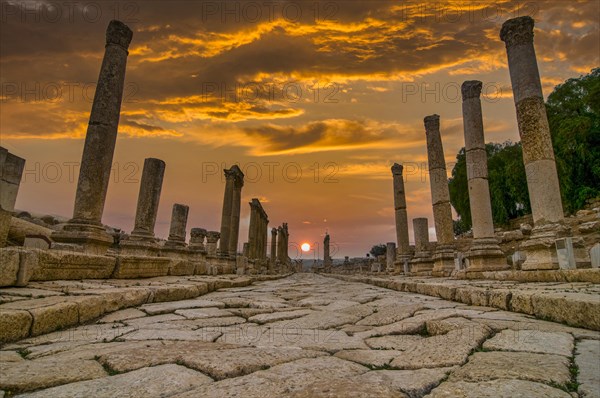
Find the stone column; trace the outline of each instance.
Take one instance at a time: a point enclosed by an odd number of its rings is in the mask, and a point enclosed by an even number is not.
[[[4,148],[0,146],[0,247],[4,247],[8,237],[12,216],[20,184],[25,163],[25,159],[19,157],[14,155]]]
[[[415,254],[411,262],[411,272],[418,275],[426,275],[431,273],[433,268],[433,261],[429,249],[429,243],[428,220],[427,218],[415,218],[413,221],[413,228],[415,243]]]
[[[235,178],[234,179],[231,215],[229,233],[229,257],[235,258],[237,254],[237,250],[239,234],[240,213],[241,207],[241,192],[244,182],[244,175],[237,165],[233,165],[230,170],[234,173]]]
[[[508,20],[502,26],[500,37],[505,43],[520,135],[534,226],[531,239],[521,247],[526,251],[527,258],[521,269],[558,269],[558,261],[554,243],[557,236],[565,233],[564,229],[550,224],[562,223],[564,216],[554,154],[533,41],[534,35],[534,20],[527,16]]]
[[[473,240],[467,256],[469,260],[469,271],[486,271],[508,269],[508,263],[495,237],[488,178],[487,157],[484,134],[482,111],[480,97],[482,86],[482,81],[465,81],[462,86],[462,99],[464,131],[468,184],[473,234]]]
[[[256,259],[256,252],[258,232],[258,225],[259,219],[258,210],[255,204],[254,199],[249,203],[250,207],[250,219],[248,235],[248,255],[249,259]]]
[[[437,240],[437,244],[434,256],[434,266],[432,274],[438,276],[450,275],[454,268],[453,225],[449,194],[448,181],[445,160],[440,133],[440,124],[438,114],[425,117],[424,121],[426,132],[429,173],[435,227]]]
[[[224,172],[226,180],[223,202],[221,225],[220,232],[219,253],[224,255],[228,254],[229,248],[229,240],[231,224],[231,217],[233,194],[235,179],[235,174],[230,170],[225,169]]]
[[[204,243],[207,233],[206,229],[200,228],[192,228],[190,232],[190,239],[189,246],[190,250],[205,252],[206,250]]]
[[[113,242],[113,238],[107,233],[101,223],[112,163],[117,134],[124,84],[128,48],[132,38],[132,31],[122,22],[114,20],[109,23],[106,33],[106,47],[93,102],[82,158],[75,200],[73,218],[65,226],[63,231],[58,231],[52,235],[53,240],[59,242],[81,244],[89,251],[102,255]]]
[[[147,158],[144,162],[144,166],[141,180],[136,212],[134,229],[131,234],[131,239],[138,240],[146,240],[155,242],[154,231],[165,169],[165,162],[161,160],[153,158]]]
[[[206,237],[207,242],[206,243],[206,247],[207,255],[213,257],[217,255],[217,243],[219,240],[220,236],[220,232],[216,231],[208,231]]]
[[[398,252],[397,255],[398,260],[403,263],[410,259],[410,251],[408,227],[408,223],[403,173],[403,166],[395,162],[391,169],[393,177],[394,201],[395,213],[396,231]]]
[[[389,272],[394,272],[395,269],[394,264],[396,257],[396,244],[393,242],[388,242],[386,246],[386,271]]]
[[[174,204],[173,206],[172,213],[169,236],[168,235],[168,240],[165,245],[168,246],[185,246],[186,229],[189,207],[185,205],[179,204]]]
[[[272,228],[271,231],[271,238],[270,259],[270,265],[275,266],[277,259],[277,228]]]
[[[324,263],[324,267],[327,272],[329,272],[331,267],[330,248],[330,236],[327,232],[326,234],[323,243],[324,251],[324,255],[323,259]]]

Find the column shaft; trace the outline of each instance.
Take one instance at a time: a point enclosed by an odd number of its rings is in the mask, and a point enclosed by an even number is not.
[[[169,235],[167,243],[178,245],[185,245],[186,229],[189,207],[185,205],[179,204],[173,204],[172,214]]]
[[[144,162],[144,166],[141,180],[136,212],[134,229],[131,236],[143,238],[154,239],[154,230],[158,209],[163,180],[165,169],[165,164],[162,160],[151,158],[147,158]]]
[[[400,255],[408,255],[410,248],[409,244],[408,223],[403,173],[403,166],[399,164],[395,163],[392,167],[393,180],[394,198],[395,216],[398,251]]]

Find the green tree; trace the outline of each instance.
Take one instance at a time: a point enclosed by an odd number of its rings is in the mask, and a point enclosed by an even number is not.
[[[573,213],[582,208],[588,199],[600,196],[600,68],[595,68],[591,73],[581,77],[570,79],[556,87],[549,97],[546,106],[557,166],[564,209],[568,213]]]
[[[486,150],[488,158],[488,177],[491,199],[492,210],[494,223],[498,225],[506,224],[508,220],[530,212],[530,204],[527,189],[525,171],[522,159],[522,151],[520,143],[513,144],[509,141],[502,144],[491,143],[486,145]],[[452,171],[452,177],[449,181],[450,199],[452,205],[460,217],[454,224],[454,229],[457,234],[468,231],[472,225],[468,189],[465,148],[461,148],[457,156],[457,161]]]

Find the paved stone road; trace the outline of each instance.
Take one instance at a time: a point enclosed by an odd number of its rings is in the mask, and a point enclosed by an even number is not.
[[[310,274],[297,274],[283,279],[259,283],[246,287],[220,290],[192,300],[148,304],[111,313],[92,324],[30,338],[3,347],[0,353],[0,389],[22,397],[421,397],[600,397],[600,333],[539,320],[526,315],[467,305],[416,294],[398,292],[360,283],[352,283]]]

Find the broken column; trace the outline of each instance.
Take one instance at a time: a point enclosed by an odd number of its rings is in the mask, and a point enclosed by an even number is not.
[[[10,227],[13,212],[25,164],[25,159],[16,156],[3,147],[0,147],[0,247],[5,247]]]
[[[405,192],[403,174],[403,166],[399,164],[395,163],[391,168],[393,179],[394,201],[395,215],[397,246],[397,259],[400,263],[404,264],[410,260],[410,249],[408,227],[408,223]]]
[[[241,192],[244,182],[244,175],[237,165],[230,168],[234,171],[235,175],[233,190],[232,207],[230,227],[229,255],[231,258],[235,258],[237,254],[239,233],[240,216],[241,206]]]
[[[444,155],[440,132],[439,114],[425,117],[424,121],[426,132],[429,172],[433,211],[437,242],[436,248],[433,256],[434,264],[432,275],[441,276],[450,275],[454,268],[454,245],[453,224],[449,194],[448,181]]]
[[[466,160],[470,207],[472,221],[473,239],[471,246],[467,254],[469,261],[469,271],[487,271],[508,269],[508,263],[495,237],[488,178],[487,157],[484,134],[480,96],[482,87],[482,81],[467,81],[462,84],[463,114]]]
[[[531,238],[520,247],[525,250],[527,258],[522,266],[523,270],[550,269],[558,269],[558,261],[555,245],[556,238],[569,232],[561,225],[564,217],[554,154],[533,41],[534,37],[534,20],[527,16],[508,20],[503,24],[500,34],[501,39],[506,45],[511,80],[523,153],[528,188],[534,224]]]
[[[206,247],[207,255],[213,257],[217,255],[217,242],[219,241],[220,237],[220,232],[216,231],[208,231],[206,237]]]
[[[207,231],[203,228],[192,228],[190,232],[190,236],[189,249],[192,250],[202,252],[206,252],[204,242],[207,235]]]
[[[388,242],[386,245],[386,271],[391,273],[395,271],[394,264],[396,257],[396,244],[393,242]]]
[[[433,267],[433,260],[429,248],[429,243],[428,218],[415,218],[413,221],[413,228],[415,243],[415,254],[411,261],[411,268],[410,272],[417,275],[426,275],[431,274]]]
[[[179,204],[173,204],[172,214],[170,228],[168,239],[165,243],[165,246],[172,247],[183,247],[187,244],[185,243],[186,233],[186,229],[189,207],[185,205]]]
[[[135,240],[140,240],[155,241],[154,231],[165,169],[165,162],[161,160],[153,158],[147,158],[144,162],[144,166],[140,186],[135,219],[135,225],[131,235],[130,239]]]
[[[117,134],[124,84],[128,48],[132,38],[132,32],[123,22],[112,20],[107,28],[105,52],[96,89],[84,146],[76,194],[73,217],[65,226],[63,230],[53,233],[52,239],[58,242],[84,245],[86,251],[102,255],[113,242],[112,236],[107,233],[101,222],[106,197]]]

